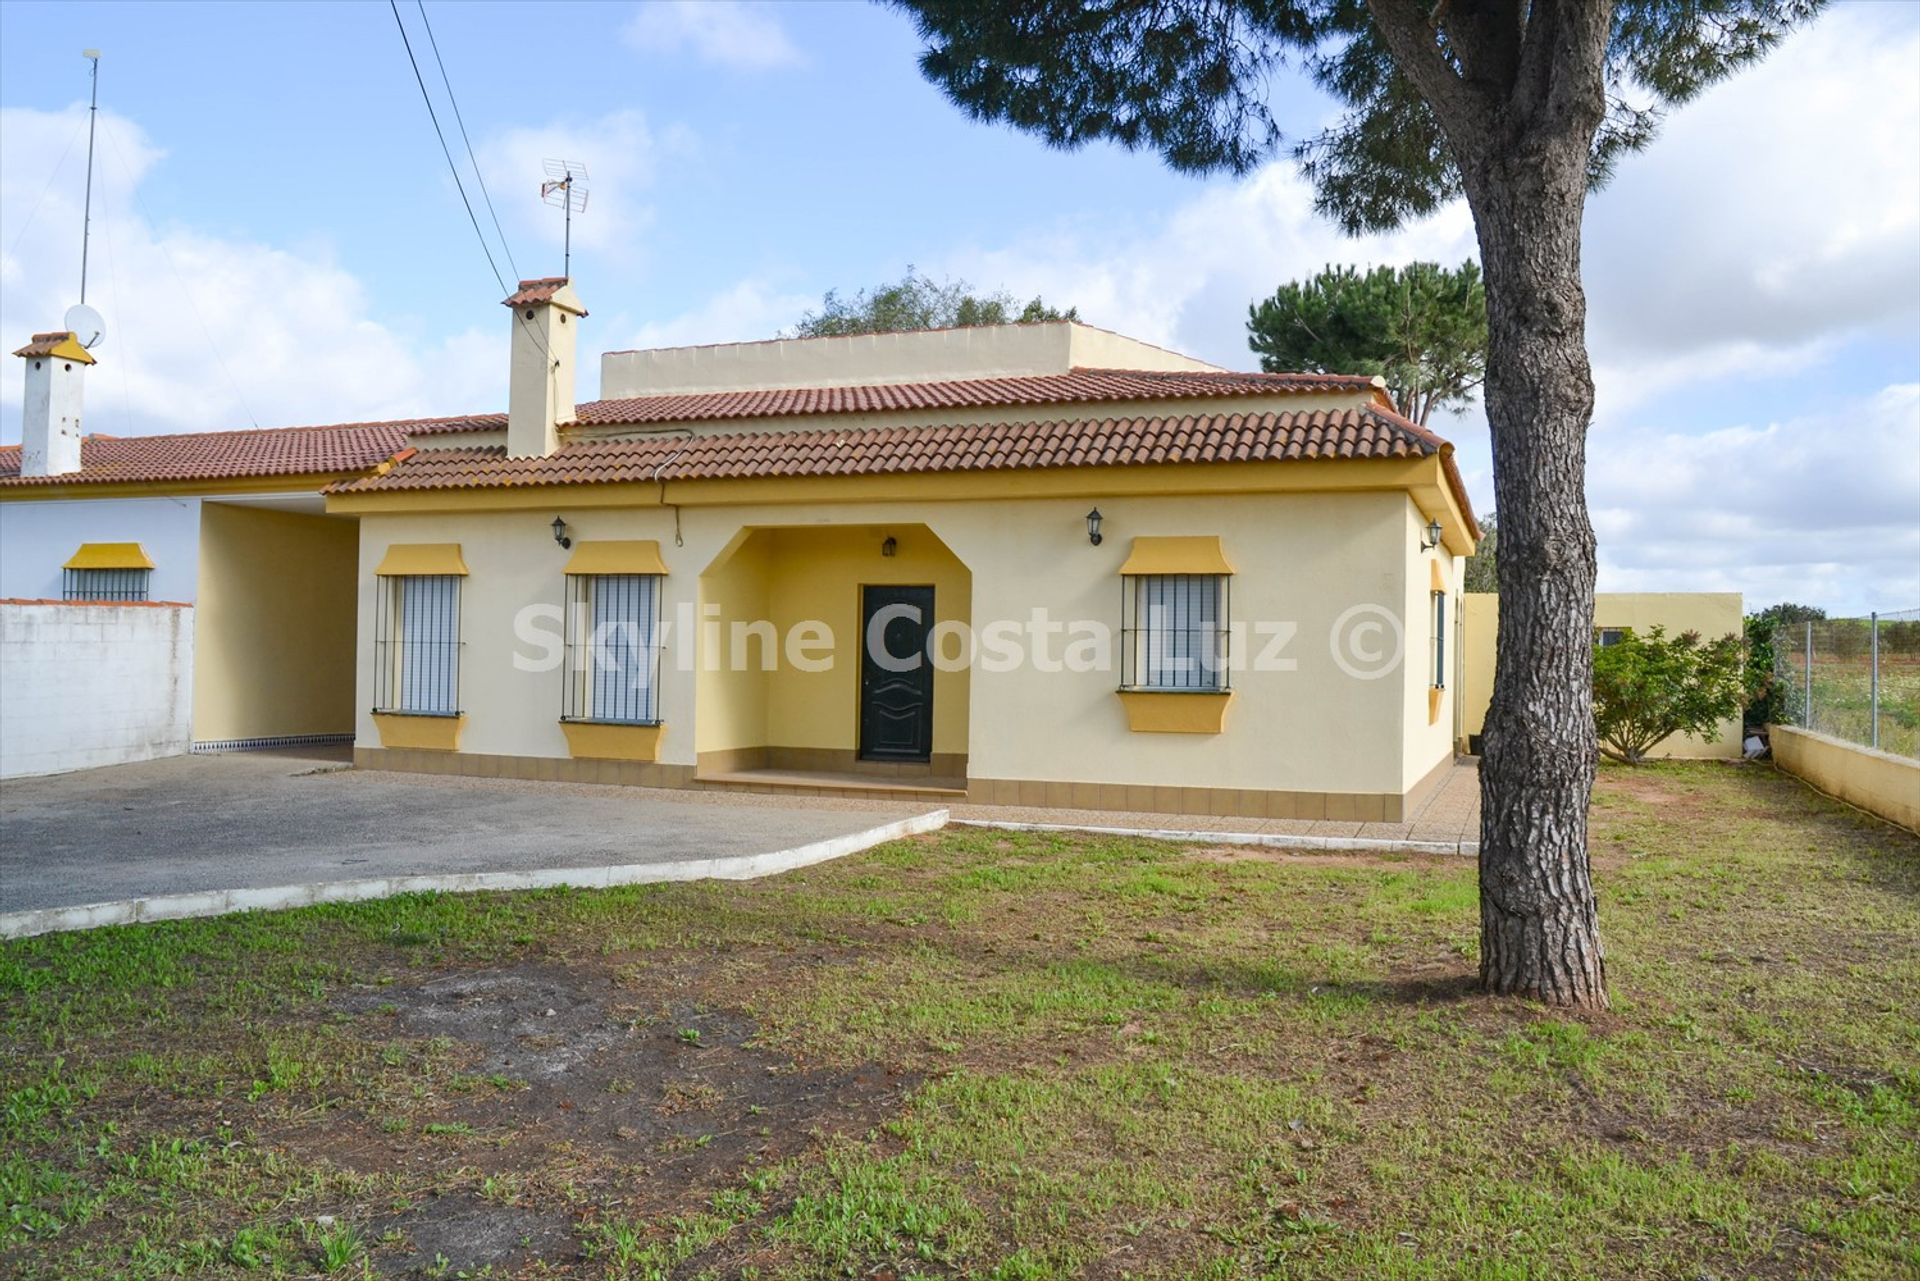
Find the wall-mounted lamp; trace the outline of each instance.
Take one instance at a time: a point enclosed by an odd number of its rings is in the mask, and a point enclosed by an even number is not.
[[[887,536],[881,545],[881,553],[883,557],[891,558],[896,555],[898,547],[897,539],[892,536]]]
[[[1419,549],[1424,552],[1435,548],[1440,545],[1442,533],[1442,527],[1437,519],[1430,520],[1424,531],[1425,535]]]
[[[559,546],[564,549],[569,549],[572,544],[567,525],[563,518],[557,516],[552,522],[551,527],[554,539]]]
[[[1101,530],[1103,516],[1096,506],[1087,514],[1086,519],[1089,540],[1091,545],[1096,546],[1102,545],[1103,537]]]

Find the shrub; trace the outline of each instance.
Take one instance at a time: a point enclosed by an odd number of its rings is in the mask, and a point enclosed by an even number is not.
[[[1716,733],[1721,722],[1740,713],[1748,695],[1742,638],[1731,635],[1705,642],[1696,631],[1670,637],[1657,625],[1642,635],[1629,629],[1612,644],[1595,649],[1594,686],[1596,727],[1602,754],[1628,764],[1638,764],[1657,743],[1677,733],[1706,741]]]

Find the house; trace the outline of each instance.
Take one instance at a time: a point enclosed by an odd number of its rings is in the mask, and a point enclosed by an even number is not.
[[[606,353],[599,401],[574,402],[577,337],[588,313],[567,281],[523,281],[508,305],[511,369],[508,413],[280,432],[151,439],[130,471],[133,442],[87,441],[75,472],[22,477],[0,453],[0,518],[63,504],[0,563],[0,593],[12,596],[28,554],[48,596],[55,567],[85,545],[162,540],[97,505],[163,496],[199,504],[195,742],[239,737],[199,723],[201,685],[231,698],[233,650],[208,660],[204,635],[237,596],[253,606],[216,624],[254,642],[246,658],[269,682],[320,657],[281,654],[274,629],[305,619],[306,644],[353,668],[351,696],[327,695],[361,767],[666,786],[971,799],[991,803],[1396,822],[1453,761],[1455,612],[1461,562],[1479,533],[1447,443],[1393,412],[1379,383],[1366,377],[1237,373],[1076,322]],[[260,544],[233,562],[206,545],[233,508],[272,508],[352,538],[356,565],[265,601],[286,552]],[[287,469],[273,486],[254,459],[277,449]]]

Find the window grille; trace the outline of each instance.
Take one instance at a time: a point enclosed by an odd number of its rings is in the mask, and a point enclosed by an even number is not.
[[[146,568],[92,569],[63,570],[63,600],[77,602],[120,602],[149,600],[151,570]]]
[[[658,682],[661,651],[659,617],[660,575],[567,575],[565,683],[562,714],[564,720],[647,725],[659,724]]]
[[[449,716],[459,713],[460,620],[461,578],[456,575],[383,576],[377,579],[375,633],[376,711]]]
[[[1123,577],[1122,688],[1158,690],[1219,691],[1228,689],[1230,577],[1223,575],[1129,575]]]
[[[1436,591],[1431,594],[1431,686],[1436,689],[1444,689],[1446,685],[1445,651],[1446,605],[1446,592]]]

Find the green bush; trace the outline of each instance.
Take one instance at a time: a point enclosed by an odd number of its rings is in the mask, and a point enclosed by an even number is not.
[[[1602,754],[1628,764],[1638,764],[1655,745],[1676,733],[1707,741],[1718,731],[1719,723],[1741,712],[1748,695],[1745,648],[1740,637],[1730,635],[1706,642],[1694,631],[1667,638],[1663,627],[1654,626],[1643,635],[1628,629],[1612,644],[1595,647],[1593,678],[1596,726]]]

